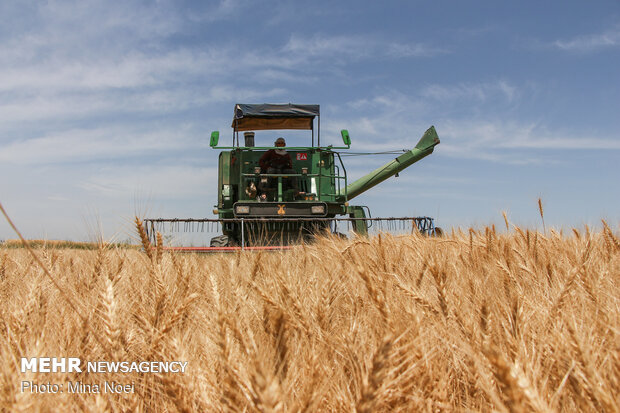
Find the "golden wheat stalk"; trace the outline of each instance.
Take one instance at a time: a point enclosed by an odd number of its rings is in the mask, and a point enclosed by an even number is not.
[[[152,261],[154,257],[153,256],[152,246],[147,234],[146,230],[140,218],[136,216],[135,219],[135,223],[136,229],[140,238],[144,251],[150,260]]]
[[[544,212],[543,208],[542,199],[539,197],[537,202],[538,206],[539,213],[542,221],[543,229],[543,231],[546,235],[546,230],[544,218]]]

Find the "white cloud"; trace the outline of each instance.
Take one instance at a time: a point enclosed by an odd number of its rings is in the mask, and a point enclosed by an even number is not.
[[[135,156],[144,156],[155,153],[164,153],[171,150],[178,151],[191,149],[195,150],[199,143],[193,140],[191,132],[184,131],[177,128],[141,130],[116,125],[97,129],[78,129],[68,130],[31,139],[17,140],[5,145],[0,153],[0,162],[8,164],[17,164],[26,165],[71,162],[85,162],[110,158],[120,159]]]
[[[558,40],[553,42],[553,46],[561,50],[567,51],[584,52],[589,52],[611,47],[615,47],[620,46],[620,27],[616,27],[602,33],[578,36],[567,40]]]
[[[330,136],[338,135],[340,129],[348,128],[353,141],[353,151],[380,151],[412,148],[430,124],[434,123],[442,143],[437,147],[434,155],[481,160],[498,163],[527,164],[544,162],[546,154],[538,150],[620,150],[620,140],[604,136],[593,136],[589,130],[584,132],[552,129],[539,122],[530,122],[516,119],[509,111],[493,110],[494,100],[500,98],[508,102],[520,98],[519,88],[504,81],[499,82],[450,86],[437,85],[423,89],[419,96],[409,96],[396,91],[361,100],[353,101],[342,107],[330,107],[333,117],[324,123],[323,131]],[[451,116],[441,115],[445,101],[456,102],[460,105],[477,108],[470,117],[459,115]],[[354,108],[353,116],[348,108]]]
[[[283,88],[260,89],[246,88],[241,88],[230,85],[223,84],[220,86],[214,86],[209,92],[208,97],[209,102],[214,103],[228,103],[232,100],[245,101],[252,101],[258,99],[266,99],[277,96],[281,96],[287,92],[287,90]]]
[[[355,56],[361,58],[367,56],[370,52],[366,42],[361,37],[345,36],[316,36],[308,37],[296,35],[292,35],[283,49],[284,52],[292,53],[299,56],[304,55],[311,57],[329,57],[341,55],[342,56]]]
[[[230,50],[214,48],[204,51],[183,49],[154,55],[147,55],[141,52],[132,52],[110,57],[91,58],[83,55],[70,58],[56,58],[30,63],[9,63],[0,70],[0,91],[22,90],[34,91],[47,90],[60,90],[65,91],[127,88],[134,89],[140,87],[156,85],[180,79],[186,80],[226,73],[227,68],[221,66],[221,62],[231,62]]]
[[[216,6],[209,8],[205,11],[196,15],[193,13],[188,17],[193,20],[204,22],[211,22],[228,19],[240,12],[248,10],[248,4],[252,3],[248,0],[220,0]]]
[[[320,81],[320,76],[313,74],[300,73],[291,67],[292,70],[286,71],[279,68],[267,68],[256,73],[256,78],[262,81],[282,83],[301,84],[312,84]]]
[[[38,8],[38,15],[45,30],[49,29],[52,33],[73,34],[72,38],[76,40],[98,37],[102,32],[107,34],[142,40],[167,36],[177,31],[183,24],[183,13],[170,1],[159,1],[150,3],[145,8],[143,2],[132,0],[116,3],[112,6],[109,2],[102,0],[53,0],[41,4]]]
[[[218,174],[216,166],[202,167],[183,165],[125,165],[112,168],[108,167],[82,178],[75,182],[75,186],[90,193],[104,197],[129,197],[138,191],[149,193],[151,198],[179,199],[194,197],[197,193],[206,194],[213,194],[218,188],[212,178]]]
[[[434,48],[421,43],[388,43],[386,50],[386,55],[388,56],[400,58],[407,57],[429,57],[441,54],[449,53],[448,50],[440,48]]]
[[[352,59],[358,60],[381,57],[397,58],[412,57],[427,57],[445,53],[445,50],[431,47],[421,43],[402,43],[380,40],[370,36],[336,35],[335,36],[317,35],[310,36],[292,35],[282,50],[287,53],[291,53],[299,59],[319,59],[335,58],[334,64],[343,63]]]
[[[550,130],[546,127],[535,123],[526,123],[512,120],[453,120],[442,123],[440,135],[447,144],[441,147],[447,155],[456,156],[468,155],[472,157],[478,156],[482,159],[522,163],[533,162],[538,162],[541,155],[539,152],[531,152],[533,157],[526,159],[521,159],[522,151],[517,155],[513,155],[510,151],[543,149],[548,150],[620,150],[620,141],[612,138],[595,137],[586,132],[581,135],[577,132],[567,132]]]
[[[442,101],[454,101],[458,100],[481,101],[481,102],[500,97],[511,103],[517,97],[518,93],[517,87],[504,80],[500,80],[495,82],[477,83],[462,83],[455,85],[431,85],[422,90],[421,96]]]
[[[286,88],[243,88],[221,83],[206,90],[177,87],[130,90],[88,91],[53,91],[33,93],[22,93],[0,102],[0,131],[12,125],[18,125],[23,122],[50,120],[54,122],[67,121],[73,122],[84,119],[107,117],[116,125],[126,122],[114,117],[132,115],[164,116],[202,107],[210,104],[240,100],[266,99],[286,94]]]

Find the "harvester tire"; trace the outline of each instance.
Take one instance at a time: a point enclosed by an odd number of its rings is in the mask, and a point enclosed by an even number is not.
[[[230,246],[230,241],[228,236],[226,235],[222,235],[214,237],[213,237],[210,242],[210,246],[213,247],[225,247]]]
[[[438,237],[442,237],[444,234],[443,230],[439,227],[435,227],[435,229],[434,236]]]

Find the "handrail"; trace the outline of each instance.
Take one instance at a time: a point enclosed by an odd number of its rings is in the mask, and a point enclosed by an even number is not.
[[[262,147],[254,146],[249,147],[245,146],[211,146],[211,148],[216,149],[224,149],[247,150],[261,150],[278,149],[282,149],[282,147],[270,146],[260,146]],[[331,146],[323,147],[319,146],[313,147],[315,146],[307,147],[309,146],[299,147],[292,147],[286,146],[285,149],[288,150],[321,150],[344,149],[350,149],[350,146]]]
[[[259,173],[242,173],[241,176],[245,179],[251,178],[272,177],[310,177],[319,178],[319,183],[321,178],[325,177],[328,178],[332,178],[338,181],[338,189],[336,193],[322,194],[320,192],[320,187],[317,195],[317,200],[320,200],[320,195],[324,195],[336,197],[342,195],[340,192],[341,187],[339,181],[344,180],[345,197],[348,179],[346,173],[342,160],[338,152],[334,152],[338,157],[341,166],[345,173],[344,175],[340,175],[340,171],[336,174],[312,173],[281,173],[277,174]],[[338,165],[333,165],[337,168],[338,168]],[[320,169],[321,173],[324,169]]]
[[[344,181],[345,179],[344,188],[344,199],[345,203],[348,200],[347,193],[348,182],[346,169],[342,160],[339,152],[334,152],[334,153],[338,158],[344,172]],[[341,188],[339,187],[338,195],[340,195],[340,190]]]

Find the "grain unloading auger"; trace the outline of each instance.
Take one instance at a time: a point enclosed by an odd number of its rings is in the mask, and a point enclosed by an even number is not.
[[[415,147],[352,183],[348,183],[347,173],[339,150],[350,149],[351,141],[347,130],[342,130],[341,135],[344,146],[321,146],[319,105],[279,104],[236,104],[232,125],[232,146],[219,146],[219,131],[211,133],[210,147],[220,150],[218,169],[218,202],[214,212],[219,217],[214,219],[145,219],[144,224],[149,236],[154,238],[156,231],[212,231],[220,228],[223,234],[212,238],[210,248],[187,248],[187,250],[222,251],[242,248],[265,249],[282,248],[311,238],[317,234],[350,230],[365,236],[371,227],[381,230],[416,230],[429,235],[438,234],[442,231],[434,226],[434,220],[429,217],[405,217],[373,218],[366,206],[350,205],[351,200],[430,154],[440,142],[433,125],[426,131]],[[256,130],[311,130],[312,146],[254,146]],[[290,158],[290,163],[283,169],[270,166],[269,161],[275,158],[280,160]],[[239,132],[244,132],[243,147],[240,143]]]

